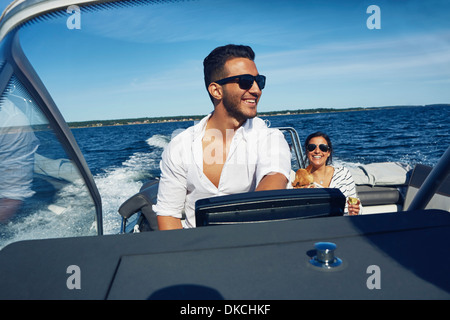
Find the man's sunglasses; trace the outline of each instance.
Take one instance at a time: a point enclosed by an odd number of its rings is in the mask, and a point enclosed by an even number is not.
[[[249,74],[245,74],[243,75],[239,75],[225,78],[214,82],[221,85],[232,82],[237,82],[242,90],[248,90],[253,86],[254,80],[257,83],[260,90],[264,89],[265,85],[266,78],[264,75],[260,75],[254,76]]]
[[[329,146],[325,144],[322,144],[318,145],[319,149],[323,152],[325,152],[329,151]],[[317,145],[315,144],[308,144],[307,146],[307,150],[310,152],[314,151],[317,147]]]

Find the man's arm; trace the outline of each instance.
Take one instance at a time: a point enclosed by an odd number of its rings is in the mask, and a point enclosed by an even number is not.
[[[286,188],[288,181],[284,174],[272,172],[262,178],[255,190],[257,191],[266,190],[282,189],[286,189]]]
[[[0,197],[0,224],[3,223],[7,223],[12,216],[18,211],[22,203],[22,201],[13,199],[7,199],[3,198],[2,200]]]
[[[153,211],[157,214],[158,229],[161,230],[182,229],[181,219],[187,192],[186,188],[187,184],[186,177],[187,173],[184,165],[188,160],[184,159],[182,155],[184,154],[182,146],[183,146],[182,133],[173,139],[164,150],[160,164],[161,173],[158,187],[157,202],[152,207]]]
[[[157,216],[157,218],[159,230],[165,230],[182,229],[181,219],[170,216]]]
[[[291,152],[283,134],[278,129],[272,129],[270,130],[262,130],[258,136],[257,172],[256,176],[258,181],[255,191],[282,189],[286,189],[288,184],[291,167]]]

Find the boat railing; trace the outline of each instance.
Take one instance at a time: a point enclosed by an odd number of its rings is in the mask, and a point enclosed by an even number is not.
[[[299,168],[305,168],[306,166],[305,158],[303,152],[298,134],[296,130],[292,127],[275,127],[281,131],[285,131],[290,134],[291,139],[292,143],[291,146],[293,149]]]
[[[427,206],[431,199],[439,188],[446,180],[450,173],[450,147],[448,147],[446,151],[437,164],[429,174],[413,199],[411,203],[407,209],[409,211],[419,210],[423,210]]]

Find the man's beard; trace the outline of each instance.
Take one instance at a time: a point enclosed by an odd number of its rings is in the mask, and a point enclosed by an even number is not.
[[[251,119],[255,117],[257,113],[253,114],[247,114],[245,113],[239,108],[241,101],[240,97],[235,97],[227,95],[224,95],[223,99],[222,101],[225,109],[230,116],[234,118],[240,123],[244,123],[247,119]]]

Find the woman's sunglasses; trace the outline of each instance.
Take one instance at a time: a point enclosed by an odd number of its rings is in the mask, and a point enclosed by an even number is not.
[[[225,78],[214,82],[221,85],[232,82],[237,82],[242,90],[249,90],[253,85],[253,84],[255,80],[260,90],[263,90],[265,86],[266,77],[264,75],[260,75],[254,76],[249,74],[245,74],[243,75],[239,75]]]
[[[329,151],[329,146],[325,144],[322,144],[318,145],[319,149],[323,152],[325,152]],[[315,144],[308,144],[307,146],[307,150],[310,152],[314,151],[317,147],[317,145]]]

